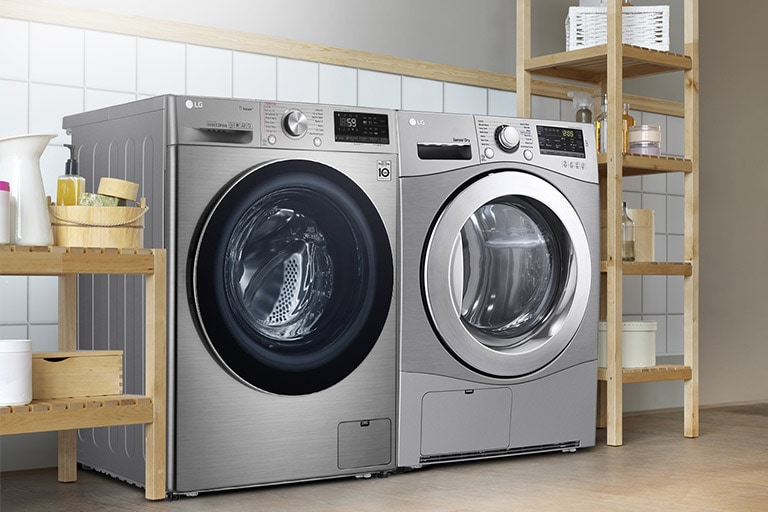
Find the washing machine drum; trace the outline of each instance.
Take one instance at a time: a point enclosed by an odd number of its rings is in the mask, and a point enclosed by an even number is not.
[[[534,372],[554,361],[565,349],[582,323],[589,298],[594,264],[583,225],[572,205],[558,189],[540,177],[519,171],[507,171],[489,175],[471,183],[447,203],[434,223],[425,252],[423,269],[423,288],[433,327],[446,347],[463,363],[481,373],[499,377],[518,377]]]
[[[335,385],[358,367],[375,345],[388,315],[393,289],[393,267],[392,252],[385,226],[370,199],[348,176],[324,164],[299,159],[270,163],[241,175],[215,200],[200,227],[190,273],[194,312],[210,351],[229,372],[248,385],[272,393],[286,395],[310,394]]]

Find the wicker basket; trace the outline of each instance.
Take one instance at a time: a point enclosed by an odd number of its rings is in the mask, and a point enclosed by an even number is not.
[[[80,206],[49,206],[52,224],[55,245],[70,247],[129,248],[143,248],[144,216],[148,210],[143,197],[138,207]]]
[[[623,31],[622,43],[662,51],[669,51],[669,5],[632,7],[623,7],[622,27]],[[607,40],[607,7],[585,7],[571,6],[565,23],[566,35],[566,51],[605,44]]]

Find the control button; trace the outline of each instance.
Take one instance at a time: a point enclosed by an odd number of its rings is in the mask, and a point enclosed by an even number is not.
[[[320,137],[316,137],[313,139],[313,143],[315,147],[320,147],[322,144],[322,140]]]
[[[516,151],[520,144],[520,133],[516,128],[506,125],[501,125],[496,129],[495,134],[496,143],[502,151],[512,153]]]
[[[268,144],[272,145],[276,144],[277,140],[276,136],[274,135],[269,135],[267,139]]]
[[[491,159],[494,158],[495,154],[494,150],[490,147],[486,147],[484,150],[484,155],[487,159]]]
[[[524,158],[529,161],[533,159],[533,154],[531,150],[530,149],[526,149],[523,153]]]
[[[300,138],[306,133],[308,126],[308,120],[305,114],[298,109],[288,110],[284,116],[282,122],[284,132],[290,137],[295,138]]]

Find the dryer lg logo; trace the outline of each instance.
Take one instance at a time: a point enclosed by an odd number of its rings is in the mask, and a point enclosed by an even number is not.
[[[188,109],[196,109],[203,108],[203,102],[201,101],[195,101],[188,99],[185,103],[185,107]]]
[[[414,118],[410,118],[409,120],[409,124],[412,126],[425,126],[425,120],[421,119],[418,120]]]

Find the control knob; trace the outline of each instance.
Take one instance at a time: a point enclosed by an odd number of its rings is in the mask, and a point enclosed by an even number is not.
[[[308,128],[308,121],[306,115],[301,110],[293,109],[284,114],[282,122],[284,131],[289,137],[296,138],[302,137],[306,132]]]
[[[501,125],[496,129],[495,134],[496,143],[502,151],[509,153],[515,152],[518,148],[520,144],[520,135],[518,130],[514,127],[506,125]]]

